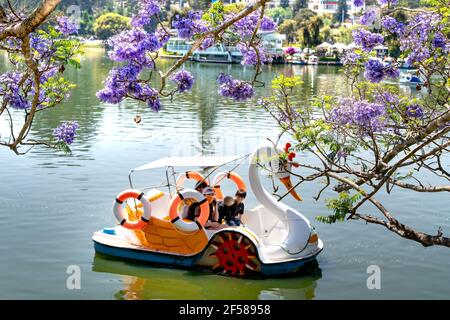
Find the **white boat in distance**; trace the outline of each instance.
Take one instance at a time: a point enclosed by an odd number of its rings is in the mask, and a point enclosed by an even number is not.
[[[236,46],[228,46],[220,43],[204,50],[196,50],[190,59],[193,61],[199,62],[222,63],[240,63],[242,60],[242,54]],[[258,34],[262,40],[263,46],[272,59],[272,63],[284,63],[283,41],[287,38],[284,34],[280,34],[275,32],[259,32]],[[165,51],[171,54],[179,55],[183,55],[190,50],[192,43],[181,38],[177,37],[172,37],[164,47]]]

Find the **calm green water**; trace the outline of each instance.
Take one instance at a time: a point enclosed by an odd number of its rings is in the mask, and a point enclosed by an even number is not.
[[[110,66],[102,50],[89,49],[83,60],[83,67],[80,71],[69,70],[70,78],[78,84],[69,101],[62,107],[41,115],[31,135],[38,138],[50,137],[54,127],[62,120],[78,120],[81,126],[79,138],[73,146],[73,154],[69,156],[38,148],[19,158],[6,149],[0,150],[0,298],[63,299],[309,299],[352,298],[383,299],[416,298],[437,299],[450,298],[450,249],[436,247],[424,248],[417,244],[400,238],[378,226],[370,226],[357,222],[329,225],[313,222],[326,246],[318,258],[319,268],[309,275],[278,279],[253,280],[224,277],[203,272],[153,267],[96,256],[91,241],[92,232],[115,223],[110,207],[113,197],[128,186],[127,175],[129,170],[146,162],[170,155],[205,153],[214,154],[249,152],[266,137],[272,137],[278,132],[274,121],[253,103],[236,103],[219,97],[216,92],[215,77],[219,71],[227,71],[238,77],[251,77],[251,70],[238,65],[195,64],[185,66],[196,75],[197,82],[193,91],[171,102],[165,100],[165,110],[157,114],[147,111],[145,106],[129,101],[117,107],[100,103],[95,96]],[[445,195],[417,195],[395,190],[389,198],[384,198],[386,205],[402,221],[427,232],[435,233],[440,225],[448,235],[450,231],[450,199]],[[345,86],[338,68],[307,66],[266,66],[262,77],[269,82],[280,71],[288,75],[300,75],[304,81],[301,99],[307,99],[316,93],[344,91]],[[323,205],[311,199],[319,186],[310,185],[298,191],[306,199],[300,205],[287,198],[287,203],[296,207],[312,221],[316,215],[328,213]],[[81,267],[81,290],[66,289],[67,268],[70,264]],[[369,290],[366,285],[368,265],[378,265],[381,269],[381,290]],[[141,186],[161,182],[163,171],[151,171],[138,178],[136,183]],[[139,126],[132,121],[137,112],[143,117]],[[256,204],[251,195],[246,203],[249,208]],[[7,129],[4,122],[0,122],[0,133]],[[245,168],[238,171],[246,176]]]

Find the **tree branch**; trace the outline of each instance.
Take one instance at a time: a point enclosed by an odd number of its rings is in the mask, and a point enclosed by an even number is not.
[[[365,215],[356,213],[355,217],[359,218],[369,223],[381,225],[400,236],[407,239],[415,241],[421,244],[426,247],[437,245],[448,247],[450,247],[450,238],[443,236],[441,228],[439,228],[436,235],[431,235],[423,232],[417,231],[408,226],[402,224],[395,219],[389,222],[384,221],[370,215]]]
[[[44,0],[40,6],[28,17],[24,20],[14,23],[7,27],[3,29],[0,33],[0,41],[5,39],[11,37],[23,38],[35,30],[38,26],[42,24],[50,14],[54,11],[56,7],[62,0]]]

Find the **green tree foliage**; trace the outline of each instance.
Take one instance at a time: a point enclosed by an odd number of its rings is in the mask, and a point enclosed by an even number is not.
[[[93,30],[99,39],[105,40],[114,35],[130,27],[130,18],[121,15],[116,13],[106,13],[95,20],[94,27],[93,25]]]
[[[95,20],[93,15],[88,13],[87,11],[83,11],[81,15],[80,24],[80,29],[79,33],[85,35],[94,33],[93,28]]]
[[[323,39],[321,32],[321,28],[324,26],[324,22],[321,16],[319,16],[314,12],[308,9],[302,9],[298,11],[293,19],[286,19],[279,25],[278,30],[281,33],[286,35],[288,42],[292,43],[296,42],[300,42],[304,46],[311,47],[320,44]]]
[[[288,19],[278,26],[278,30],[281,34],[285,34],[288,42],[292,43],[296,42],[296,38],[297,22],[292,19]]]
[[[299,39],[303,45],[308,47],[318,45],[322,40],[320,29],[325,25],[321,17],[317,15],[312,11],[308,9],[303,9],[297,13],[294,19],[296,20],[297,24],[297,34]]]
[[[293,11],[290,7],[286,8],[281,7],[277,7],[272,9],[267,10],[267,15],[270,17],[280,25],[281,24],[286,20],[288,19],[292,19],[293,17]]]
[[[331,30],[330,26],[326,25],[321,29],[321,37],[323,41],[325,41],[329,42],[331,39]]]
[[[225,16],[232,13],[236,14],[240,12],[240,11],[244,9],[244,5],[237,3],[229,4],[225,4],[221,1],[215,1],[208,10],[203,13],[202,19],[209,22],[212,26],[216,26],[223,22]],[[183,14],[183,12],[179,12],[178,14]],[[173,19],[173,14],[172,17]]]
[[[317,14],[313,11],[309,9],[300,9],[295,15],[294,19],[299,23],[300,23],[304,20],[307,20],[316,15]]]
[[[333,211],[333,215],[323,216],[320,215],[315,218],[321,222],[331,224],[340,221],[344,221],[347,215],[351,213],[353,207],[362,196],[358,193],[351,195],[347,192],[340,192],[337,198],[331,198],[326,200],[327,207]]]
[[[330,37],[332,42],[336,43],[340,43],[349,44],[353,41],[352,32],[353,29],[348,27],[344,25],[343,25],[338,28],[331,28],[330,33]]]

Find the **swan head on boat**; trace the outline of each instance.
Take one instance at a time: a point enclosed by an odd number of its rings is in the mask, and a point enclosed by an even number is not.
[[[291,174],[292,164],[285,159],[279,156],[282,154],[282,150],[277,150],[273,147],[269,146],[264,146],[257,149],[257,150],[253,155],[251,160],[253,165],[260,165],[264,163],[268,163],[268,170],[276,177],[280,180],[292,196],[298,201],[302,201],[302,199],[297,193],[294,188],[292,184],[291,178]]]
[[[284,156],[284,152],[271,145],[262,145],[252,155],[250,159],[249,174],[249,181],[251,189],[264,211],[273,215],[278,219],[280,233],[278,233],[278,239],[272,243],[276,243],[275,247],[279,247],[283,252],[289,256],[294,255],[308,255],[321,249],[322,243],[313,239],[316,237],[314,229],[307,218],[295,209],[275,198],[272,193],[265,189],[259,175],[259,171],[268,171],[282,181],[288,189],[292,196],[298,200],[301,199],[294,189],[290,180],[292,163],[287,161]]]

